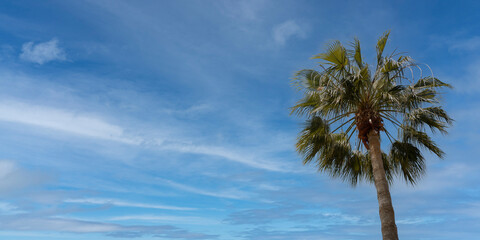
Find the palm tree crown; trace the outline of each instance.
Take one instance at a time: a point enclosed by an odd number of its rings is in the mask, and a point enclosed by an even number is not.
[[[328,47],[326,52],[316,55],[312,59],[321,59],[320,70],[305,69],[297,72],[293,83],[303,92],[303,98],[292,107],[292,113],[306,118],[305,126],[300,133],[296,146],[297,150],[301,155],[305,164],[313,161],[318,165],[318,169],[356,185],[361,180],[374,181],[370,156],[368,135],[372,130],[387,137],[391,145],[387,153],[382,152],[383,165],[387,181],[391,183],[394,176],[400,176],[413,185],[425,171],[425,161],[421,150],[428,150],[440,158],[445,154],[427,134],[427,130],[445,133],[452,120],[438,103],[439,88],[451,86],[431,76],[425,77],[421,76],[422,68],[409,57],[393,53],[387,56],[382,56],[390,33],[386,32],[378,41],[376,48],[376,65],[375,69],[363,61],[358,38],[353,41],[351,50],[347,50],[339,41],[335,41]]]

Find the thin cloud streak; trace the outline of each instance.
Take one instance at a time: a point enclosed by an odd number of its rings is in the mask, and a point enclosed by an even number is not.
[[[164,205],[154,204],[150,204],[130,202],[113,199],[93,198],[86,198],[82,199],[67,199],[63,202],[70,203],[90,204],[99,205],[111,205],[121,207],[131,207],[142,208],[161,209],[170,210],[185,211],[198,210],[195,208],[181,207]]]
[[[222,148],[222,147],[199,145],[186,144],[172,143],[163,143],[158,145],[160,149],[188,153],[201,154],[215,156],[227,159],[231,161],[247,165],[254,168],[277,172],[296,172],[292,168],[281,164],[275,163],[272,161],[260,161],[258,156],[257,158],[250,157],[246,154],[235,153],[235,150],[231,149]]]
[[[110,237],[129,238],[137,238],[146,235],[150,235],[162,238],[172,238],[176,239],[180,238],[185,239],[215,239],[217,236],[192,232],[169,225],[136,225],[132,226],[115,224],[95,221],[87,221],[74,219],[53,217],[46,217],[42,218],[25,215],[17,215],[19,216],[6,217],[0,218],[0,229],[11,231],[20,231],[24,232],[29,231],[51,231],[60,232],[83,233],[102,233]]]
[[[105,223],[82,221],[60,218],[37,218],[30,216],[21,217],[17,216],[12,216],[12,217],[0,219],[1,226],[0,228],[4,230],[31,231],[38,231],[36,230],[45,231],[52,231],[71,232],[84,233],[107,232],[111,232],[121,230],[121,227],[117,225]]]
[[[124,216],[121,216],[109,218],[109,220],[114,221],[126,221],[135,220],[146,221],[159,222],[157,221],[164,222],[174,222],[183,224],[206,225],[221,224],[221,221],[206,218],[193,216],[184,216],[164,215],[128,215]]]
[[[238,190],[236,189],[232,189],[224,191],[209,191],[193,187],[179,183],[169,180],[160,179],[164,184],[173,188],[184,191],[197,194],[208,196],[222,198],[237,199],[246,199],[251,198],[251,194],[247,192]]]
[[[31,125],[56,130],[78,135],[95,138],[120,142],[130,144],[139,144],[138,139],[128,138],[124,137],[124,130],[118,126],[110,124],[98,118],[88,116],[69,111],[17,102],[5,101],[0,101],[0,121],[4,121]]]

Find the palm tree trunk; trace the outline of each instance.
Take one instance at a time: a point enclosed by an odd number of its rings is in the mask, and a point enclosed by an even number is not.
[[[371,158],[374,179],[375,185],[377,192],[377,197],[379,205],[379,212],[381,223],[381,228],[383,240],[398,240],[398,236],[393,207],[391,197],[389,190],[388,182],[387,182],[382,158],[382,154],[380,146],[380,140],[379,131],[371,130],[368,134],[369,151]]]

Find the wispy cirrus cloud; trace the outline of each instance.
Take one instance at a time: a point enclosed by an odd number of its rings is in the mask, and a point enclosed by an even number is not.
[[[251,198],[251,194],[248,192],[243,191],[236,189],[231,189],[216,191],[205,190],[187,185],[175,182],[170,180],[160,179],[162,183],[166,185],[179,190],[197,194],[208,196],[221,198],[238,199],[246,199]]]
[[[44,174],[39,173],[30,171],[22,168],[17,165],[14,161],[8,160],[0,160],[0,193],[3,194],[20,190],[34,186],[38,185],[48,180],[48,177]]]
[[[11,214],[22,213],[22,211],[18,209],[18,207],[11,204],[12,203],[6,202],[0,202],[0,214]]]
[[[17,215],[0,218],[1,228],[3,230],[37,231],[39,230],[48,231],[55,230],[53,231],[72,232],[90,233],[99,232],[107,232],[118,231],[122,228],[120,226],[113,224],[104,223],[96,222],[82,221],[64,218],[40,217],[36,217],[25,214],[26,215]]]
[[[120,216],[109,218],[109,220],[114,221],[128,221],[133,220],[138,221],[161,222],[165,222],[187,224],[202,225],[206,225],[221,224],[220,221],[202,217],[194,216],[187,216],[165,215],[123,215],[125,216]]]
[[[451,51],[472,51],[476,50],[480,48],[480,36],[472,36],[474,37],[467,38],[450,40],[449,49]]]
[[[295,21],[293,20],[289,20],[277,25],[273,28],[272,33],[273,39],[277,44],[282,46],[286,44],[287,41],[293,37],[303,38],[307,37],[306,36],[305,30]]]
[[[123,238],[138,238],[144,236],[150,236],[169,239],[216,239],[218,236],[192,232],[183,229],[168,225],[135,225],[135,226],[115,224],[106,222],[80,220],[68,218],[52,217],[42,217],[27,215],[13,215],[15,216],[0,217],[0,229],[8,231],[51,231],[77,233],[102,233],[108,236]]]
[[[282,222],[301,223],[305,224],[308,223],[314,225],[327,223],[330,225],[371,225],[372,221],[348,214],[336,212],[331,209],[326,208],[322,209],[307,209],[301,205],[293,206],[283,206],[274,208],[262,209],[250,209],[231,213],[225,220],[225,222],[236,225],[241,224],[260,225],[275,222]]]
[[[202,154],[220,157],[228,160],[246,165],[254,168],[278,172],[295,172],[296,170],[291,167],[281,163],[271,161],[267,161],[263,160],[258,157],[254,157],[247,153],[239,153],[234,149],[229,149],[224,147],[218,146],[201,145],[178,142],[169,143],[168,142],[160,144],[159,143],[159,147],[166,150],[175,151],[186,153]]]
[[[66,61],[66,54],[64,50],[58,46],[59,41],[54,37],[52,40],[35,44],[34,42],[28,42],[24,44],[23,43],[21,55],[19,56],[22,60],[39,64],[42,64],[53,61]]]
[[[124,134],[124,130],[119,126],[107,122],[97,117],[77,113],[73,111],[23,103],[22,102],[6,101],[0,101],[0,121],[4,121],[31,125],[60,131],[83,136],[115,141],[130,144],[139,144],[138,140],[131,138],[127,138]]]
[[[241,236],[245,239],[279,240],[289,240],[293,239],[312,240],[325,240],[348,239],[359,239],[364,240],[371,239],[364,233],[371,229],[366,230],[365,228],[360,229],[356,228],[353,228],[349,226],[348,230],[344,228],[335,229],[335,234],[331,234],[332,231],[328,232],[325,231],[324,226],[292,226],[288,227],[281,228],[267,227],[256,227],[252,229],[242,232]],[[373,231],[369,231],[370,235]]]
[[[181,207],[165,205],[156,204],[152,204],[132,202],[124,201],[115,199],[93,198],[84,198],[82,199],[67,199],[63,202],[70,203],[90,204],[101,205],[111,205],[121,207],[129,207],[142,208],[161,209],[170,210],[183,211],[196,210],[195,208]]]

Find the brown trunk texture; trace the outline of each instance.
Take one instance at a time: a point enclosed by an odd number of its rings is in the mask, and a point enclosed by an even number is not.
[[[377,197],[379,205],[379,212],[381,223],[381,228],[383,240],[398,240],[398,236],[397,229],[395,222],[395,216],[388,184],[386,177],[382,158],[382,154],[380,146],[380,140],[379,131],[371,130],[368,134],[368,139],[369,151],[371,158],[374,179],[377,192]]]

